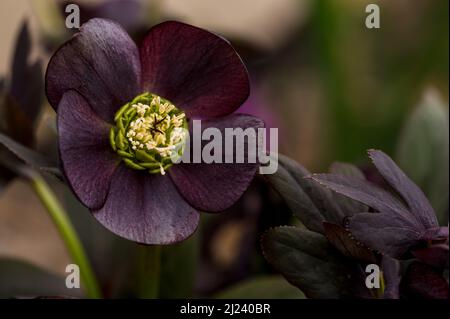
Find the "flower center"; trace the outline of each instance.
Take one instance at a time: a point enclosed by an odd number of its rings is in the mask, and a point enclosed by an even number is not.
[[[115,116],[115,126],[111,128],[110,135],[110,143],[113,149],[119,154],[126,165],[132,169],[141,170],[145,170],[153,174],[158,173],[165,175],[166,170],[183,155],[186,140],[189,135],[187,121],[185,114],[169,101],[157,95],[150,93],[145,93],[138,96],[130,102],[121,107]]]

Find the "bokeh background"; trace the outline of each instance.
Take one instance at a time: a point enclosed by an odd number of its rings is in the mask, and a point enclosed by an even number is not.
[[[244,59],[252,78],[252,95],[241,111],[262,117],[269,127],[279,127],[280,152],[293,158],[312,171],[325,171],[333,161],[347,161],[366,167],[366,149],[378,147],[394,157],[434,200],[434,205],[448,215],[449,2],[445,0],[313,0],[147,0],[68,1],[48,0],[1,0],[0,5],[0,79],[10,77],[17,36],[25,21],[31,33],[29,61],[42,60],[41,79],[51,53],[72,34],[64,25],[64,6],[68,3],[80,3],[83,22],[92,17],[106,17],[116,20],[126,28],[137,42],[151,26],[168,19],[180,20],[218,33],[229,39]],[[247,297],[302,297],[301,293],[291,287],[270,268],[264,260],[259,249],[259,236],[271,226],[290,223],[290,213],[275,193],[257,178],[243,198],[230,210],[218,216],[203,215],[201,228],[194,237],[183,243],[164,249],[160,295],[164,297],[216,296]],[[80,295],[61,287],[61,278],[70,259],[51,221],[24,179],[9,179],[0,182],[0,296],[23,295]],[[56,181],[51,181],[65,205],[84,243],[107,297],[127,297],[146,296],[140,274],[145,273],[145,248],[118,238],[101,228],[74,199],[68,190]],[[34,92],[32,99],[43,107],[33,128],[34,148],[49,154],[55,153],[55,115],[43,97]],[[366,6],[370,3],[379,4],[381,11],[381,29],[365,28]],[[25,77],[20,93],[27,95],[33,86]],[[255,281],[269,289],[254,290]],[[434,106],[423,111],[424,104]]]

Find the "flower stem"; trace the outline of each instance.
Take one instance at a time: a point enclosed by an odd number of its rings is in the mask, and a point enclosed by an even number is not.
[[[101,298],[101,294],[98,283],[81,243],[66,213],[49,186],[43,178],[38,173],[34,172],[28,176],[31,180],[31,185],[48,212],[61,236],[74,263],[75,263],[79,266],[81,279],[85,287],[85,291],[88,297],[95,299]]]
[[[149,299],[154,299],[159,297],[160,285],[161,256],[161,246],[156,245],[154,246],[141,246],[139,252],[139,265],[138,276],[139,284],[138,288],[139,292],[138,293],[140,298]]]

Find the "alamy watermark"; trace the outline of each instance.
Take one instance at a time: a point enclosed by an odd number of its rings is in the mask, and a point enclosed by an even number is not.
[[[74,264],[70,264],[66,266],[65,272],[69,274],[66,277],[65,283],[67,288],[70,289],[79,289],[80,287],[80,269],[78,265]]]
[[[368,289],[379,289],[380,287],[380,269],[378,265],[374,264],[370,264],[366,266],[365,271],[368,274],[365,281],[365,284]]]
[[[380,7],[376,4],[370,4],[366,6],[365,12],[368,13],[368,14],[365,20],[365,24],[368,29],[379,29],[380,27]]]
[[[233,164],[256,163],[260,163],[259,173],[264,175],[276,173],[278,168],[278,128],[258,128],[250,127],[245,129],[240,127],[219,129],[215,127],[209,127],[202,130],[202,120],[193,120],[191,134],[186,134],[187,138],[184,145],[185,148],[181,157],[179,156],[178,149],[174,149],[171,154],[172,163],[180,163]]]
[[[365,20],[365,26],[369,29],[380,29],[380,9],[379,5],[371,3],[367,5],[364,12],[368,13]],[[68,4],[65,9],[67,15],[66,17],[65,24],[68,29],[79,29],[81,20],[80,15],[80,7],[76,4]]]
[[[81,22],[80,13],[80,9],[78,5],[76,4],[68,4],[65,9],[65,12],[68,14],[65,21],[66,28],[71,29],[79,29],[80,27]]]

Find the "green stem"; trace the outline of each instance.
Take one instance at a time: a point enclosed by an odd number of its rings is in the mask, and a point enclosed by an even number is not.
[[[139,252],[139,267],[138,276],[139,284],[138,282],[139,297],[146,299],[154,299],[159,297],[160,285],[161,256],[161,246],[154,245],[156,246],[141,246]]]
[[[66,245],[68,251],[74,263],[78,265],[80,270],[81,279],[84,284],[87,296],[94,299],[101,298],[101,294],[98,283],[81,243],[66,213],[49,186],[43,178],[38,173],[33,172],[30,176],[32,186],[36,193],[47,210]]]

